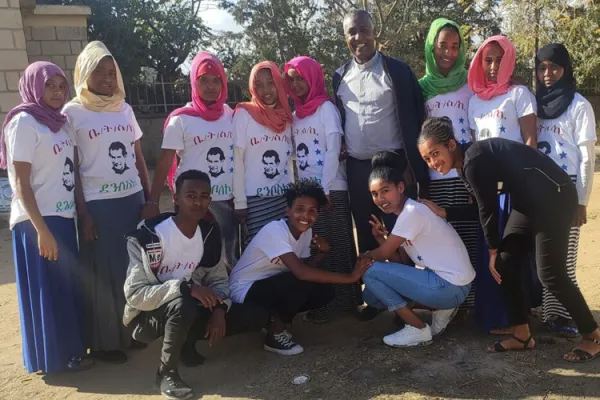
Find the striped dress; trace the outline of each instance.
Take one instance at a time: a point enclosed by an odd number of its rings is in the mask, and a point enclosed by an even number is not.
[[[563,305],[558,301],[554,295],[549,292],[547,288],[543,288],[542,300],[543,322],[550,322],[558,317],[561,317],[567,319],[571,319],[570,315]],[[570,229],[568,252],[567,255],[567,262],[566,267],[569,278],[577,285],[576,274],[576,269],[579,245],[580,227],[575,226]],[[575,175],[571,175],[572,180],[574,183],[578,177]]]

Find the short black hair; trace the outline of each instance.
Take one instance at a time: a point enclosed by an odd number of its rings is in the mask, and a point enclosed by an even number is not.
[[[224,152],[223,152],[221,148],[217,147],[214,147],[210,148],[207,154],[207,158],[211,155],[218,155],[220,156],[220,160],[224,160],[225,158]]]
[[[296,199],[302,197],[309,197],[315,199],[320,207],[327,204],[327,198],[321,185],[314,180],[302,179],[289,185],[285,193],[288,207],[291,207]]]
[[[68,165],[69,167],[70,172],[74,172],[74,165],[73,161],[69,158],[67,157],[65,160],[65,164],[63,165]]]
[[[432,138],[436,144],[447,144],[452,140],[456,141],[453,128],[452,122],[449,117],[443,116],[445,117],[433,117],[426,119],[422,126],[420,133],[417,140],[417,145],[420,146]]]
[[[210,188],[211,184],[210,179],[208,175],[204,172],[197,170],[191,170],[185,171],[178,176],[175,183],[175,193],[179,193],[180,190],[183,184],[186,180],[197,180],[206,182]]]
[[[309,150],[307,145],[304,143],[300,143],[297,147],[297,153],[304,150],[305,154],[309,154]]]
[[[127,155],[127,151],[125,146],[123,143],[119,142],[114,142],[110,144],[109,149],[109,156],[111,151],[122,150],[122,155],[125,156]]]
[[[263,163],[265,158],[270,158],[274,157],[275,159],[275,163],[279,165],[280,161],[279,155],[276,151],[272,150],[268,150],[262,155]]]
[[[382,151],[375,154],[371,160],[372,170],[369,179],[369,183],[375,180],[379,180],[391,182],[397,185],[403,181],[403,171],[399,168],[403,163],[402,156],[397,153],[388,151]]]

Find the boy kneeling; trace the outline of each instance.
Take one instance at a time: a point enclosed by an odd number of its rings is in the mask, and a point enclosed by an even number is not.
[[[133,338],[145,344],[164,336],[160,364],[156,378],[156,384],[165,397],[171,399],[187,399],[193,396],[193,391],[178,375],[178,365],[180,360],[187,366],[196,366],[202,364],[205,358],[195,350],[195,341],[206,338],[211,346],[226,335],[261,329],[267,321],[267,313],[258,307],[230,303],[228,277],[224,264],[220,263],[221,253],[221,241],[218,226],[204,219],[211,201],[211,184],[207,174],[194,170],[184,171],[177,179],[174,198],[176,213],[165,213],[141,223],[139,229],[128,236],[128,249],[130,260],[124,289],[127,303],[125,309],[123,321],[125,325],[133,327]]]
[[[291,334],[286,330],[286,326],[290,325],[295,315],[301,312],[320,308],[331,301],[335,295],[330,283],[348,284],[358,282],[372,261],[362,257],[351,274],[329,272],[317,268],[330,248],[322,237],[313,236],[311,228],[317,220],[319,208],[325,205],[327,200],[323,190],[319,184],[308,180],[302,180],[297,183],[290,185],[286,193],[288,207],[287,218],[271,222],[263,227],[253,239],[245,250],[232,271],[230,279],[231,297],[237,303],[259,306],[268,310],[271,318],[264,349],[281,355],[295,355],[304,351],[302,346],[293,342]],[[309,261],[312,247],[320,253]]]

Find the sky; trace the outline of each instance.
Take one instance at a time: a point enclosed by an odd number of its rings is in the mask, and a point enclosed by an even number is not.
[[[215,31],[230,31],[239,32],[242,28],[236,24],[233,18],[227,11],[219,9],[207,9],[209,10],[200,11],[200,16],[208,27],[209,27]]]

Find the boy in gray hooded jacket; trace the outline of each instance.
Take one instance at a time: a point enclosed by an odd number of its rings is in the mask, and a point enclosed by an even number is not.
[[[193,391],[178,375],[178,366],[180,359],[186,366],[196,366],[203,363],[204,357],[196,351],[195,342],[200,339],[207,339],[210,346],[227,335],[259,330],[267,323],[267,312],[259,308],[240,304],[233,304],[229,298],[228,275],[224,264],[220,262],[221,254],[221,241],[218,225],[206,218],[211,198],[210,178],[205,173],[194,170],[184,171],[177,179],[174,198],[176,213],[165,213],[141,223],[137,230],[128,235],[128,249],[130,260],[124,287],[126,303],[123,320],[124,324],[133,328],[133,339],[147,344],[164,335],[160,363],[155,383],[165,397],[171,399],[187,399],[193,396]]]

